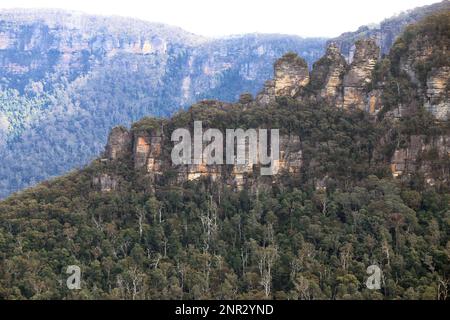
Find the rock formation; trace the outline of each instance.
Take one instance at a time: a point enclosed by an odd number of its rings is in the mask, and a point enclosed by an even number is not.
[[[109,135],[106,150],[106,157],[111,160],[115,160],[120,159],[124,157],[130,153],[131,149],[131,136],[129,132],[126,128],[120,126],[112,129]]]
[[[244,164],[225,165],[207,164],[203,161],[198,164],[174,165],[167,150],[171,150],[174,144],[168,137],[169,133],[163,133],[162,128],[130,132],[121,127],[112,129],[106,148],[107,161],[122,160],[125,156],[129,156],[133,161],[135,170],[139,171],[153,182],[161,178],[165,172],[175,172],[175,178],[174,182],[179,183],[205,178],[215,181],[220,181],[238,190],[247,187],[251,188],[257,185],[260,180],[271,181],[282,174],[299,175],[302,164],[302,155],[300,137],[293,135],[280,135],[280,159],[274,162],[274,167],[277,172],[275,176],[264,179],[260,179],[260,164],[248,162]],[[95,178],[92,184],[100,186],[101,190],[107,192],[115,189],[118,183],[111,175],[105,174]],[[237,148],[245,148],[248,153],[248,144],[244,145],[237,145]],[[124,153],[129,151],[128,155]]]
[[[345,109],[348,113],[355,109],[365,111],[374,117],[383,107],[384,91],[387,85],[379,74],[385,60],[379,63],[377,72],[373,73],[380,57],[380,50],[374,38],[356,40],[350,65],[339,50],[338,44],[330,43],[324,56],[315,63],[310,74],[306,62],[294,53],[287,53],[274,63],[274,78],[266,82],[263,90],[254,100],[250,94],[243,94],[235,106],[217,101],[204,101],[195,106],[204,114],[212,110],[227,112],[231,108],[237,107],[239,112],[253,108],[264,108],[271,103],[276,103],[276,97],[287,97],[307,102],[314,101]],[[259,174],[260,164],[251,163],[228,165],[209,165],[201,160],[200,163],[174,166],[167,152],[173,145],[162,125],[152,120],[144,126],[143,130],[134,128],[131,133],[122,128],[114,128],[110,136],[106,153],[111,161],[128,152],[134,162],[134,168],[155,181],[171,170],[177,183],[206,178],[223,183],[237,190],[245,188],[251,190],[256,186],[274,182],[281,175],[300,176],[303,160],[303,154],[300,136],[292,134],[280,136],[280,159],[274,162],[279,174],[264,180]],[[428,66],[437,52],[445,56],[447,48],[431,42],[424,36],[417,37],[404,45],[401,56],[396,58],[389,56],[387,66],[397,63],[399,71],[396,75],[389,70],[390,81],[400,86],[399,81],[414,84],[414,91],[409,93],[413,100],[412,104],[422,104],[435,117],[436,123],[448,120],[449,110],[448,92],[449,88],[450,67],[441,62],[425,72],[419,66]],[[432,184],[449,176],[450,136],[444,132],[438,135],[416,134],[401,134],[400,141],[390,160],[390,168],[394,177],[408,176],[412,173],[422,173],[427,183]],[[393,110],[388,110],[385,116],[395,127],[399,117],[407,117],[411,115],[410,110],[417,106],[399,103]],[[109,177],[99,177],[97,183],[101,185],[102,190],[112,190],[117,184]],[[248,146],[242,142],[236,148],[248,151]],[[319,182],[316,187],[320,190],[325,182]],[[391,138],[377,144],[386,145]],[[436,178],[436,171],[441,176]]]
[[[372,80],[372,72],[378,60],[379,54],[379,48],[373,39],[367,39],[363,40],[360,40],[355,43],[355,52],[353,60],[349,68],[349,71],[345,74],[343,82],[343,98],[342,105],[344,108],[355,107],[364,110],[366,109],[366,87]]]
[[[396,150],[391,161],[391,171],[394,177],[398,177],[405,174],[408,175],[412,173],[422,173],[425,177],[427,183],[433,184],[436,178],[448,177],[450,173],[450,136],[438,136],[430,138],[426,136],[412,135],[405,146]],[[435,178],[430,172],[438,172],[439,176]],[[434,166],[438,168],[432,168],[431,166]]]
[[[393,17],[387,19],[376,25],[362,26],[355,32],[347,32],[329,41],[337,44],[343,54],[346,58],[348,62],[352,61],[355,48],[354,44],[357,40],[371,38],[375,40],[380,49],[380,54],[388,54],[392,46],[408,25],[416,23],[425,17],[433,13],[446,11],[450,10],[450,2],[447,0],[437,3],[407,11]]]
[[[450,66],[445,66],[435,70],[434,69],[428,77],[426,85],[427,86],[426,95],[425,107],[428,111],[432,113],[435,118],[441,120],[446,120],[450,119],[450,102],[449,98],[450,82]]]
[[[311,74],[311,88],[315,94],[324,99],[335,101],[341,94],[343,77],[347,68],[347,64],[339,49],[335,43],[330,43],[326,51],[326,54],[314,64]]]
[[[329,44],[325,56],[318,60],[314,65],[310,76],[305,62],[295,54],[286,54],[275,63],[274,70],[275,78],[267,82],[262,92],[258,95],[256,100],[260,103],[265,104],[275,100],[277,96],[288,96],[300,99],[312,94],[312,99],[324,99],[338,107],[348,108],[353,107],[363,110],[375,110],[376,99],[379,95],[375,92],[369,93],[366,88],[372,82],[372,72],[379,58],[379,48],[373,39],[358,40],[355,45],[356,49],[352,63],[348,66],[337,45],[333,43]]]
[[[153,130],[142,131],[134,133],[133,142],[133,153],[134,165],[136,169],[146,168],[147,172],[151,172],[155,174],[161,174],[161,162],[160,158],[162,154],[162,146],[164,137],[161,128],[151,129]]]
[[[291,52],[286,54],[275,62],[274,67],[274,80],[266,82],[264,90],[257,96],[257,101],[261,103],[266,104],[272,101],[279,96],[287,96],[294,97],[298,95],[301,91],[309,82],[309,73],[308,66],[305,60],[299,57],[297,54]]]

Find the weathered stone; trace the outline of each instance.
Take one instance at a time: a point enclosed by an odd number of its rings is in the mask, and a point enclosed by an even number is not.
[[[379,56],[379,48],[373,39],[363,39],[365,40],[360,40],[355,43],[355,47],[356,47],[354,56],[348,72],[344,77],[343,83],[344,89],[343,104],[341,105],[345,108],[354,107],[361,109],[366,109],[366,95],[365,88],[372,80],[372,73]]]
[[[337,98],[340,93],[344,74],[347,66],[347,64],[344,58],[340,53],[339,48],[334,43],[330,43],[327,49],[325,56],[318,60],[314,65],[311,74],[311,87],[315,94],[317,94],[324,99],[333,100]]]
[[[275,96],[295,96],[299,92],[300,88],[305,87],[309,82],[309,72],[307,64],[304,60],[297,55],[293,53],[286,54],[276,62],[274,67],[275,75],[274,82],[275,80]]]
[[[446,120],[450,119],[450,103],[449,99],[450,77],[450,66],[446,66],[433,71],[429,76],[427,80],[427,88],[426,97],[425,108],[431,112],[436,119],[442,120]]]
[[[446,136],[439,136],[430,138],[425,136],[413,135],[405,147],[395,150],[394,154],[391,160],[391,171],[394,177],[398,177],[407,174],[422,172],[427,180],[434,181],[435,179],[430,175],[431,169],[430,167],[432,163],[437,164],[439,159],[444,163],[449,162],[450,154],[450,137]],[[439,174],[439,179],[446,179],[449,175],[450,168],[444,165],[441,172]]]
[[[274,65],[274,80],[266,82],[264,89],[256,98],[257,102],[263,104],[267,104],[275,100],[276,97],[281,96],[288,96],[293,97],[297,95],[301,90],[304,87],[309,83],[309,72],[307,63],[295,53],[288,53],[276,61]]]
[[[131,150],[131,134],[126,128],[122,127],[116,127],[111,130],[108,138],[108,142],[106,148],[106,157],[110,159],[110,160],[114,160],[122,158],[125,156],[130,154]]]
[[[158,129],[153,129],[155,130],[140,131],[134,134],[134,164],[136,169],[140,168],[145,167],[148,173],[157,174],[161,174],[162,166],[162,161],[161,157],[162,153],[162,146],[163,136],[162,131]]]

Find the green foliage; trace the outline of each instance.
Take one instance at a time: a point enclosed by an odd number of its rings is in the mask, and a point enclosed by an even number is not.
[[[450,44],[450,13],[447,11],[430,15],[425,18],[419,23],[408,26],[403,34],[395,43],[390,53],[391,60],[393,61],[391,69],[394,75],[398,76],[400,72],[400,65],[402,61],[405,62],[408,58],[412,58],[425,53],[425,57],[416,59],[413,67],[422,86],[426,88],[426,83],[429,73],[433,70],[450,64],[450,58],[447,51]]]
[[[49,100],[47,96],[21,96],[17,90],[11,90],[1,91],[0,89],[0,137],[2,137],[2,131],[4,137],[0,140],[0,144],[11,142],[20,137],[23,132],[28,129],[38,121],[39,121],[41,113],[45,110],[48,105]]]
[[[0,203],[0,299],[337,299],[439,299],[437,288],[449,273],[449,189],[415,187],[390,178],[371,174],[386,165],[372,158],[375,141],[386,131],[385,123],[375,123],[362,112],[348,112],[318,105],[305,105],[290,99],[284,99],[283,103],[265,107],[222,104],[215,101],[205,101],[177,115],[163,127],[167,136],[177,126],[188,125],[194,120],[203,120],[206,125],[280,127],[283,134],[297,134],[301,137],[304,162],[302,174],[297,180],[287,174],[272,188],[261,188],[257,194],[248,191],[236,192],[223,185],[203,180],[177,185],[167,183],[175,172],[168,171],[165,178],[152,183],[133,168],[133,162],[94,162],[84,169],[24,191]],[[375,292],[365,288],[366,267],[377,263],[383,270],[384,282],[381,290]],[[72,291],[65,287],[66,267],[75,264],[82,268],[82,291]],[[115,191],[102,192],[91,181],[105,172],[121,182]],[[159,123],[157,119],[146,118],[132,128],[150,130]],[[317,182],[324,178],[326,189],[316,188]]]
[[[0,12],[0,33],[6,37],[7,48],[0,50],[0,160],[0,198],[46,179],[85,165],[102,152],[110,129],[118,125],[130,126],[134,122],[146,116],[166,117],[198,100],[215,98],[225,101],[237,101],[241,92],[247,91],[253,94],[261,90],[265,81],[273,76],[273,61],[287,51],[308,52],[307,60],[310,65],[322,55],[325,39],[280,35],[247,35],[223,39],[206,39],[169,26],[125,18],[91,16],[52,10],[9,10]]]

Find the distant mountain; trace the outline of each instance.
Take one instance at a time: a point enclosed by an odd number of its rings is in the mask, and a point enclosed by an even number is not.
[[[186,32],[179,28],[120,17],[101,17],[57,10],[2,10],[0,14],[0,140],[0,198],[42,180],[85,164],[100,152],[111,127],[119,124],[128,125],[146,115],[166,116],[201,99],[216,98],[227,101],[235,101],[243,90],[255,94],[273,74],[272,63],[287,51],[294,51],[304,57],[310,65],[323,54],[325,39],[306,39],[296,36],[255,34],[216,39],[209,39]]]
[[[450,11],[443,11],[407,28],[384,58],[379,58],[379,49],[373,39],[358,40],[352,63],[347,64],[336,45],[332,44],[309,72],[306,61],[294,53],[287,53],[274,63],[274,76],[254,99],[245,93],[236,104],[212,100],[202,101],[166,119],[145,117],[128,128],[119,126],[112,129],[104,152],[86,167],[15,194],[0,203],[0,299],[221,299],[332,300],[448,300],[450,265],[450,67]],[[261,156],[255,161],[249,157],[244,164],[235,163],[220,164],[230,150],[246,150],[245,138],[225,144],[221,160],[221,139],[216,130],[213,148],[202,150],[219,161],[215,165],[197,157],[200,163],[174,164],[172,134],[179,128],[193,129],[195,121],[202,121],[204,129],[256,128],[279,129],[279,148],[270,148],[274,175],[261,175],[264,134],[248,138]],[[80,290],[70,290],[66,284],[68,265],[81,268]],[[278,139],[271,135],[270,145]]]
[[[380,54],[387,54],[397,38],[404,30],[407,25],[415,23],[432,13],[446,11],[450,10],[450,0],[444,0],[444,1],[426,6],[420,7],[406,11],[396,16],[384,20],[378,25],[371,25],[361,26],[357,31],[344,33],[338,37],[330,40],[329,41],[337,44],[342,54],[346,57],[348,61],[351,60],[355,49],[354,43],[359,39],[368,38],[374,38],[381,50]]]

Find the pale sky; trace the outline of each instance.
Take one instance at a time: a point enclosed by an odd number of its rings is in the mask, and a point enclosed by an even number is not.
[[[117,15],[137,18],[154,22],[160,22],[180,27],[188,31],[205,36],[222,36],[234,34],[253,33],[274,33],[295,34],[307,37],[316,36],[333,37],[347,31],[353,31],[362,25],[379,22],[384,19],[405,10],[432,3],[439,2],[439,0],[145,0],[6,0],[0,0],[0,8],[55,8],[79,11],[92,14],[109,15]]]

